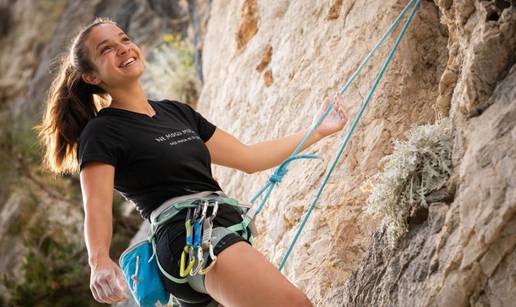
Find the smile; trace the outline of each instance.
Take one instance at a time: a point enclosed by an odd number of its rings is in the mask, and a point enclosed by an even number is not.
[[[125,68],[131,65],[137,61],[136,59],[137,58],[131,57],[119,66],[121,68]]]

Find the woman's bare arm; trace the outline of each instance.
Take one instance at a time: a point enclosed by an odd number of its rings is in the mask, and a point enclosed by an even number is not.
[[[93,161],[87,163],[80,174],[81,188],[85,215],[84,234],[89,257],[88,258],[90,266],[94,266],[98,259],[104,257],[109,257],[109,252],[112,236],[112,209],[114,182],[114,166],[107,164]]]
[[[244,144],[230,134],[218,128],[206,144],[210,152],[212,163],[237,169],[250,174],[259,171],[271,168],[279,164],[290,156],[309,130],[310,129],[304,129],[299,132],[277,139],[265,141],[250,145]],[[323,138],[342,129],[347,121],[347,116],[343,110],[341,95],[335,95],[336,103],[334,108],[325,119],[321,125],[314,132],[304,145],[301,150],[303,150]],[[318,113],[314,118],[314,121],[319,118],[330,103],[329,99],[326,99]]]
[[[279,164],[284,160],[288,158],[305,135],[308,130],[303,131],[284,137],[273,140],[265,141],[250,145],[246,145],[242,143],[232,135],[218,128],[206,144],[210,152],[212,163],[237,169],[250,174],[259,171],[271,168]],[[304,149],[317,141],[322,137],[317,134],[313,134],[302,148]]]
[[[109,252],[112,236],[112,208],[114,185],[114,176],[115,170],[113,165],[92,161],[86,164],[80,174],[81,187],[85,214],[84,232],[86,245],[88,252],[88,258],[91,271],[90,288],[95,299],[102,303],[107,303],[111,304],[122,301],[127,300],[128,296],[123,292],[127,292],[127,285],[123,278],[123,274],[118,266],[109,256]]]

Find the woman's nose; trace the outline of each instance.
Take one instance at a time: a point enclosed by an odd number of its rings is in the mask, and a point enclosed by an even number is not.
[[[124,44],[119,44],[118,49],[117,47],[118,53],[118,54],[122,55],[125,54],[128,50],[129,48],[130,47]]]

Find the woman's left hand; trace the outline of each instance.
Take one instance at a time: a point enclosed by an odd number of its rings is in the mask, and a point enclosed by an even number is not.
[[[315,131],[321,138],[328,136],[340,130],[344,127],[348,120],[348,116],[344,109],[342,97],[338,93],[334,97],[336,102],[333,108],[321,124]],[[315,116],[311,125],[315,125],[318,120],[329,106],[332,101],[326,96],[322,105],[316,116]]]

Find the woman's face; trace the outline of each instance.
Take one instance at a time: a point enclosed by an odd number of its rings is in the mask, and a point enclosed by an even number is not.
[[[82,75],[86,82],[99,85],[107,90],[118,86],[127,84],[129,78],[137,80],[143,73],[144,67],[144,59],[141,51],[118,26],[108,23],[95,26],[88,35],[85,41],[85,45],[91,61],[95,67],[95,71],[91,73],[86,73]]]

